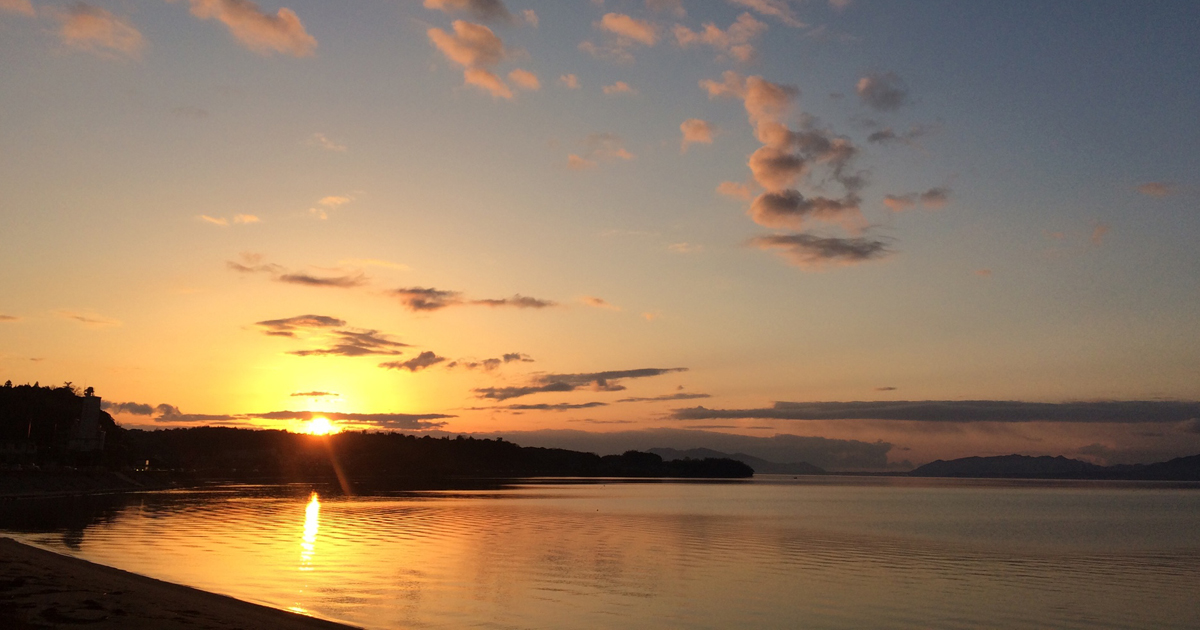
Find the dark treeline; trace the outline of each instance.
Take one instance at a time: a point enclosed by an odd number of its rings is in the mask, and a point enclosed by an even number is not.
[[[1063,457],[1007,455],[988,457],[970,457],[951,460],[937,460],[911,471],[908,475],[922,477],[1003,478],[1024,479],[1134,480],[1153,481],[1200,481],[1200,455],[1176,458],[1168,461],[1150,464],[1131,464],[1104,466]]]
[[[387,484],[388,480],[478,477],[491,478],[539,476],[736,478],[753,476],[753,469],[739,461],[719,458],[692,459],[666,462],[658,455],[631,451],[621,455],[604,456],[561,449],[523,447],[501,440],[420,437],[388,432],[346,432],[325,437],[280,431],[221,427],[201,427],[148,431],[120,428],[106,412],[100,412],[99,425],[105,434],[103,453],[76,453],[67,447],[71,433],[81,415],[84,397],[69,383],[59,387],[7,384],[0,388],[0,446],[36,445],[36,455],[31,463],[41,467],[90,465],[117,470],[149,470],[172,471],[203,479],[236,479],[285,482],[331,480],[340,476],[359,482]]]
[[[523,447],[501,439],[439,438],[383,432],[346,432],[324,437],[278,431],[214,427],[198,427],[157,431],[125,430],[121,443],[125,460],[153,468],[186,471],[208,477],[261,478],[284,480],[308,480],[336,478],[339,466],[345,476],[356,481],[381,482],[398,478],[572,476],[657,477],[750,477],[754,471],[743,463],[727,459],[685,460],[666,462],[656,454],[631,451],[621,455],[604,456],[562,449]]]

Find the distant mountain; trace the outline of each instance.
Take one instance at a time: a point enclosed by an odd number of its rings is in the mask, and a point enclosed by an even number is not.
[[[1120,465],[1106,467],[1064,457],[1007,455],[990,457],[970,457],[951,460],[938,460],[919,467],[909,473],[910,476],[929,477],[1018,478],[1041,479],[1084,479],[1200,481],[1200,455],[1177,458],[1169,461],[1152,464]]]
[[[671,448],[652,448],[647,451],[659,455],[665,461],[673,461],[687,459],[697,460],[712,459],[729,459],[741,462],[751,467],[756,473],[763,474],[819,475],[828,473],[823,469],[805,462],[787,463],[775,463],[743,453],[734,453],[730,454],[706,448],[698,448],[683,450]]]

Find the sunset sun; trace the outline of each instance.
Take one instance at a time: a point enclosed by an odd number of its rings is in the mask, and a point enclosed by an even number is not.
[[[341,429],[328,419],[324,417],[315,417],[309,421],[302,432],[314,435],[328,435],[338,433]]]

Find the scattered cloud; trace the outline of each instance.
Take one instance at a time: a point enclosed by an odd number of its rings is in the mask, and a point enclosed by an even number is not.
[[[984,268],[986,269],[979,269],[972,272],[977,276],[985,278],[990,278],[993,274],[993,270]]]
[[[716,135],[719,133],[719,129],[713,124],[701,119],[691,118],[681,123],[680,128],[682,136],[681,143],[681,153],[685,153],[689,145],[695,143],[708,144],[712,144]]]
[[[541,84],[538,78],[534,73],[521,69],[515,69],[508,74],[509,80],[513,82],[519,88],[531,91],[540,90]]]
[[[448,14],[457,13],[467,13],[476,19],[489,23],[511,23],[514,19],[512,15],[501,0],[424,0],[423,4],[425,8],[441,11]],[[537,25],[536,14],[534,14],[533,25]]]
[[[58,34],[62,43],[71,48],[103,57],[116,57],[121,56],[137,58],[145,46],[145,41],[140,31],[125,20],[104,9],[80,2],[63,11],[54,10],[53,14],[61,23]],[[19,2],[13,6],[24,7]]]
[[[294,337],[299,332],[306,330],[336,328],[346,326],[347,321],[330,316],[307,314],[294,317],[256,322],[255,325],[261,328],[263,333],[272,336]]]
[[[681,24],[676,24],[672,31],[679,46],[685,48],[701,45],[706,45],[741,62],[751,61],[756,56],[756,50],[752,42],[760,37],[768,28],[766,24],[756,19],[749,13],[743,13],[724,31],[711,22],[704,24],[701,31],[697,32]]]
[[[0,322],[11,322],[20,321],[21,317],[4,314],[0,314]]]
[[[936,187],[920,193],[911,193],[899,195],[885,195],[882,202],[886,208],[894,212],[901,212],[915,208],[919,201],[927,209],[942,209],[948,204],[951,191],[944,187]]]
[[[242,273],[264,273],[270,275],[274,281],[300,285],[322,287],[351,288],[363,286],[369,283],[369,278],[361,271],[352,271],[342,272],[335,275],[316,275],[304,272],[290,271],[277,264],[263,262],[261,255],[245,252],[240,255],[242,262],[226,261],[226,266],[232,270]]]
[[[323,398],[328,397],[337,397],[340,395],[332,392],[318,391],[310,391],[306,392],[295,392],[290,394],[291,397]]]
[[[853,232],[861,231],[866,225],[866,221],[861,212],[858,198],[854,195],[849,195],[844,199],[834,199],[823,197],[806,197],[797,190],[787,189],[780,192],[770,192],[759,195],[751,204],[748,213],[755,222],[765,227],[799,229],[806,219],[810,218],[838,224]]]
[[[328,346],[321,348],[291,351],[286,354],[303,357],[312,356],[339,356],[352,357],[374,355],[395,355],[402,354],[398,349],[409,345],[394,340],[388,335],[375,330],[349,328],[330,331],[326,334]]]
[[[847,266],[888,257],[892,252],[883,241],[865,238],[849,238],[821,237],[809,234],[785,234],[756,237],[750,240],[749,245],[765,250],[776,249],[790,263],[803,269],[818,270],[835,266]]]
[[[917,141],[933,132],[932,127],[917,125],[913,125],[906,131],[898,133],[891,128],[880,129],[871,133],[867,138],[867,142],[885,145],[898,143],[908,145],[915,145]]]
[[[682,254],[694,253],[702,251],[704,249],[701,245],[684,242],[680,242],[678,243],[673,243],[667,246],[668,250],[675,253]]]
[[[507,52],[501,39],[488,27],[456,19],[451,26],[455,33],[451,34],[439,28],[431,28],[426,32],[429,39],[447,59],[464,67],[464,83],[478,87],[488,92],[495,98],[513,99],[513,95],[509,87],[491,69],[507,57]]]
[[[1175,193],[1177,188],[1175,184],[1168,182],[1147,182],[1137,186],[1135,190],[1144,195],[1159,198],[1171,195]]]
[[[641,317],[648,322],[652,322],[657,319],[661,317],[661,313],[654,311],[650,311],[641,313]]]
[[[903,81],[893,72],[877,73],[860,78],[856,86],[856,91],[863,103],[872,109],[883,112],[895,111],[907,102],[908,98],[907,88]]]
[[[876,386],[875,391],[879,391],[883,392],[888,391],[893,391],[897,390],[897,388],[893,386],[883,386],[881,387],[877,387]]]
[[[699,407],[673,410],[672,417],[679,419],[709,419],[764,418],[784,420],[892,420],[957,423],[986,422],[1125,423],[1176,423],[1200,416],[1200,401],[1112,401],[1053,403],[985,400],[965,401],[935,401],[858,402],[776,402],[773,407],[756,409],[710,409]]]
[[[517,294],[510,298],[490,299],[482,299],[472,300],[468,303],[475,305],[494,307],[505,307],[541,309],[556,306],[556,302],[549,300],[545,300]]]
[[[584,304],[595,308],[599,308],[616,311],[620,311],[621,308],[599,297],[593,296],[585,296],[579,299]]]
[[[111,413],[149,416],[154,413],[155,407],[149,404],[145,404],[132,402],[115,402],[104,400],[100,403],[102,409]]]
[[[522,16],[526,23],[534,28],[538,28],[540,24],[540,20],[536,12],[531,9],[522,10]]]
[[[630,85],[623,81],[616,81],[614,84],[602,87],[603,94],[610,95],[628,94],[633,95],[638,93],[636,89],[632,88]]]
[[[389,294],[399,299],[404,306],[414,312],[439,310],[446,307],[462,303],[461,292],[419,287],[409,287],[392,290]]]
[[[569,89],[578,89],[582,86],[576,74],[564,74],[560,76],[559,81],[562,85]]]
[[[431,351],[424,351],[417,356],[406,361],[396,361],[380,363],[379,367],[387,369],[403,369],[413,372],[417,372],[447,360]]]
[[[460,359],[449,363],[445,366],[449,369],[461,367],[468,370],[480,369],[490,372],[503,365],[514,362],[534,362],[534,359],[527,354],[514,352],[515,353],[505,353],[499,358],[489,358],[478,361],[465,359]]]
[[[620,391],[626,388],[618,382],[623,379],[651,377],[669,373],[686,371],[688,368],[641,368],[637,369],[587,373],[559,374],[545,374],[537,376],[530,384],[524,386],[480,388],[473,390],[478,398],[505,400],[545,392],[567,392],[586,387],[593,391]]]
[[[309,286],[325,287],[348,288],[362,286],[368,283],[367,277],[361,272],[332,276],[317,276],[305,273],[297,272],[293,273],[284,273],[275,277],[276,281],[292,284],[297,284]]]
[[[761,14],[778,19],[786,25],[795,28],[802,28],[808,25],[798,19],[787,0],[729,0],[734,4],[740,5],[751,9]]]
[[[625,149],[621,138],[615,134],[609,133],[595,133],[588,135],[583,144],[585,149],[582,155],[572,154],[568,156],[568,167],[577,170],[594,168],[601,163],[622,160],[626,161],[636,159],[635,155]]]
[[[658,37],[657,29],[652,23],[636,19],[624,14],[614,13],[607,13],[595,24],[596,28],[606,31],[615,35],[620,39],[638,43],[651,48],[657,43]]]
[[[501,409],[520,411],[551,411],[558,412],[607,406],[607,403],[601,402],[585,402],[587,403],[527,404],[513,404],[504,406],[498,408]]]
[[[322,197],[317,202],[317,206],[309,209],[310,214],[321,220],[327,220],[330,212],[354,200],[354,196],[333,195]]]
[[[224,24],[241,44],[252,51],[265,55],[277,53],[300,57],[312,56],[317,45],[316,39],[309,34],[295,12],[288,8],[280,8],[275,15],[266,14],[252,0],[189,0],[192,14],[196,17],[205,20],[214,19]]]
[[[752,198],[753,194],[750,186],[744,183],[728,181],[720,183],[715,190],[720,194],[730,197],[743,200],[748,201]]]
[[[121,326],[121,321],[100,315],[91,310],[82,310],[60,309],[53,312],[56,316],[79,323],[87,328],[98,329]]]
[[[233,216],[233,222],[236,224],[243,224],[260,223],[261,219],[255,215],[245,214],[238,214]]]
[[[1093,230],[1090,239],[1092,244],[1097,245],[1101,245],[1111,228],[1108,224],[1102,223],[1098,223]]]
[[[329,151],[338,152],[346,152],[348,146],[334,141],[329,138],[323,133],[318,132],[311,135],[308,141],[309,145],[321,148]]]
[[[36,12],[30,0],[0,0],[0,11],[4,11],[34,17]]]
[[[198,215],[197,217],[198,219],[218,226],[225,227],[229,226],[229,221],[227,219],[219,217],[213,217],[206,215]]]
[[[650,397],[635,397],[620,399],[615,402],[622,403],[645,402],[655,402],[666,401],[683,400],[702,399],[712,397],[708,394],[678,392],[676,393]]]

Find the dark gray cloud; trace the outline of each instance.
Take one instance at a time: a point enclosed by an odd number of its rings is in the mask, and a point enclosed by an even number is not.
[[[531,384],[525,386],[509,387],[492,387],[475,389],[476,397],[499,400],[504,400],[544,392],[562,392],[573,391],[582,387],[588,387],[593,391],[620,391],[626,388],[618,382],[620,379],[653,377],[668,373],[686,371],[688,368],[642,368],[638,369],[585,373],[547,374],[536,376]]]
[[[443,357],[437,356],[433,351],[424,351],[417,356],[406,361],[396,361],[381,363],[378,366],[387,369],[403,369],[415,372],[422,370],[447,360]]]
[[[308,392],[295,392],[289,395],[292,397],[310,397],[314,398],[329,397],[337,397],[340,395],[332,392],[316,391],[310,391]]]
[[[446,13],[466,13],[479,20],[486,23],[509,23],[513,21],[512,15],[501,0],[425,0],[424,7],[442,11]]]
[[[658,428],[642,430],[597,433],[577,430],[549,430],[476,433],[475,438],[501,438],[525,446],[573,449],[603,455],[623,453],[628,450],[646,451],[652,448],[674,448],[680,450],[706,448],[727,453],[745,453],[771,462],[782,463],[806,462],[832,471],[881,470],[890,468],[886,457],[894,446],[886,442],[870,442],[781,434],[770,437],[757,437],[693,429]],[[626,420],[583,420],[577,421],[598,424],[624,424]]]
[[[775,249],[780,250],[781,255],[792,264],[802,268],[818,269],[831,266],[850,265],[884,258],[893,253],[884,241],[859,237],[851,238],[822,237],[802,233],[762,236],[751,239],[748,244],[763,250]]]
[[[620,399],[615,402],[621,403],[683,400],[702,399],[712,397],[708,394],[700,393],[692,393],[676,392],[678,393],[649,397],[636,397]]]
[[[976,400],[962,401],[776,402],[773,407],[754,409],[710,409],[699,407],[672,410],[672,417],[681,420],[708,419],[763,418],[786,420],[891,420],[954,423],[987,422],[1128,423],[1180,423],[1200,417],[1200,401],[1115,401],[1050,403],[1015,401]]]
[[[878,111],[894,111],[907,102],[908,98],[908,92],[905,83],[893,72],[875,73],[862,78],[857,83],[856,90],[862,102],[869,107]]]
[[[485,371],[492,371],[504,364],[515,362],[535,362],[530,356],[523,353],[504,353],[501,358],[489,358],[481,360],[461,359],[449,363],[445,366],[450,369],[461,367],[469,370],[478,369],[482,369]]]
[[[877,387],[876,386],[875,391],[893,391],[897,390],[897,387],[891,386],[880,386],[882,387]]]
[[[415,312],[426,311],[434,311],[462,303],[461,292],[431,288],[415,287],[393,289],[389,294],[399,299],[406,308]]]
[[[102,401],[101,408],[112,413],[150,416],[154,411],[154,405],[131,402],[119,402]]]
[[[256,322],[255,325],[263,329],[264,334],[275,336],[283,336],[294,337],[299,330],[331,328],[346,326],[346,321],[330,316],[308,314],[287,318]]]
[[[1182,432],[1200,434],[1200,417],[1193,417],[1183,421],[1179,424],[1179,428]]]
[[[608,403],[600,402],[588,402],[586,403],[528,404],[514,404],[501,407],[503,409],[519,411],[533,410],[550,411],[563,411],[592,408],[604,406]]]
[[[832,222],[858,219],[861,215],[858,198],[852,194],[843,199],[832,199],[824,197],[806,197],[796,190],[789,189],[784,191],[763,193],[752,202],[749,213],[753,220],[764,227],[779,228],[799,228],[805,219],[810,217]]]
[[[365,274],[359,273],[320,277],[304,273],[287,273],[278,275],[275,279],[280,282],[313,286],[347,288],[362,286],[368,283]]]
[[[343,329],[330,331],[331,342],[328,347],[293,351],[287,353],[296,356],[342,356],[395,355],[400,354],[399,348],[408,347],[408,344],[392,340],[390,336],[375,330]]]
[[[534,308],[538,309],[556,306],[556,302],[549,300],[545,300],[517,294],[509,298],[472,300],[470,303],[474,305],[497,307]]]
[[[286,283],[320,287],[351,288],[367,285],[370,279],[360,271],[342,273],[330,276],[319,276],[302,272],[291,271],[277,264],[263,262],[263,255],[247,252],[240,255],[241,262],[233,261],[226,261],[226,266],[231,269],[240,273],[262,273],[272,276],[273,280]]]
[[[867,138],[867,142],[884,145],[895,144],[915,145],[917,140],[930,134],[933,132],[933,128],[927,126],[915,125],[903,132],[896,132],[890,127],[877,130],[870,134]]]

